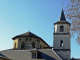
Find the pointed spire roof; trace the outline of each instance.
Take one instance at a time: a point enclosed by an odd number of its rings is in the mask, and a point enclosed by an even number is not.
[[[64,13],[63,8],[62,9],[61,15],[59,21],[66,21]]]
[[[67,22],[64,14],[63,7],[61,13],[61,14],[59,19],[60,20],[55,23],[54,22],[54,26],[56,24],[69,24],[71,27],[71,25],[68,21]]]

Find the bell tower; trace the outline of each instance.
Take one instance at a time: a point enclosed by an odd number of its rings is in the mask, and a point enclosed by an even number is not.
[[[53,45],[53,49],[62,59],[66,60],[70,60],[71,54],[71,48],[70,43],[71,45],[70,40],[70,28],[71,24],[67,21],[66,20],[64,13],[63,8],[62,9],[61,15],[58,22],[54,23],[54,27],[55,25],[54,30],[53,36],[54,35]]]

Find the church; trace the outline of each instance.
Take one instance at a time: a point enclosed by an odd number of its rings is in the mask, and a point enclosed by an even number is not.
[[[63,9],[62,8],[60,19],[59,17],[59,21],[55,22],[54,25],[55,26],[54,29],[53,38],[54,36],[53,41],[53,47],[51,47],[40,37],[29,31],[20,35],[18,35],[12,38],[13,42],[14,40],[13,45],[13,49],[6,50],[0,51],[0,60],[71,60],[71,44],[70,46],[71,42],[70,37],[71,39],[70,32],[70,28],[71,24],[67,21],[66,20]]]

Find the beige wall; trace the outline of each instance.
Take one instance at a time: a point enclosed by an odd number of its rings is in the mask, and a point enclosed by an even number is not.
[[[43,50],[44,48],[45,47],[49,47],[41,40],[40,39],[40,44],[42,47]]]
[[[18,38],[14,40],[13,45],[13,49],[16,48],[18,48]],[[15,44],[16,42],[16,46],[15,48]]]
[[[32,37],[18,37],[18,38],[14,40],[13,47],[14,49],[15,47],[15,42],[16,44],[16,49],[17,47],[20,51],[21,47],[21,43],[24,42],[27,50],[28,49],[30,49],[26,46],[30,46],[28,45],[32,44],[33,41],[35,43],[35,47],[40,48],[40,44],[42,47],[41,49],[44,49],[44,47],[48,47],[41,39]],[[25,39],[28,38],[28,40]],[[31,38],[31,42],[30,40]],[[38,43],[37,41],[38,39]],[[21,39],[21,40],[20,41],[20,39]]]

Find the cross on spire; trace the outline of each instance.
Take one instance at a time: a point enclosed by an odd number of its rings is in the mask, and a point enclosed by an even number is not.
[[[29,31],[30,33],[30,28]]]
[[[63,5],[63,1],[61,5],[62,5],[63,8],[64,3]]]

